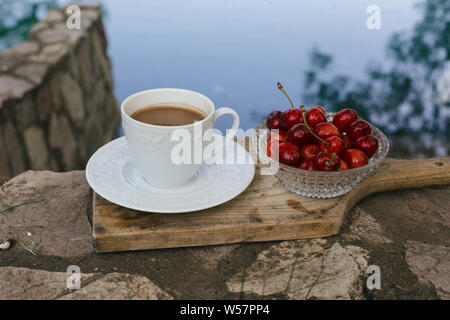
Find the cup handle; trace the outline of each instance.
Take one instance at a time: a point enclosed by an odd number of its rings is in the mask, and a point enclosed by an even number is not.
[[[214,113],[214,122],[221,116],[226,114],[230,114],[233,118],[233,122],[232,126],[228,131],[225,136],[226,140],[232,139],[235,135],[236,134],[239,127],[240,120],[238,115],[236,111],[232,109],[227,107],[217,109]]]

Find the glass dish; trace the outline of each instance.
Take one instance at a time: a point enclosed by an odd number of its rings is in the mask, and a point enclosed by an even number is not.
[[[379,145],[377,152],[369,160],[368,164],[358,168],[341,171],[330,172],[316,171],[310,171],[301,169],[286,165],[268,157],[266,153],[267,147],[267,140],[269,133],[265,120],[256,127],[256,131],[251,138],[253,150],[257,150],[257,152],[260,162],[267,164],[273,162],[280,167],[275,175],[283,186],[292,192],[299,195],[316,198],[328,198],[340,196],[349,192],[359,183],[368,176],[374,173],[375,170],[388,153],[389,145],[387,138],[381,130],[371,124],[372,134],[378,139]],[[332,118],[332,114],[327,114],[328,119]]]

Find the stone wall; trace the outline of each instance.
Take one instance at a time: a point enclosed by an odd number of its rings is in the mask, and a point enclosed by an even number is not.
[[[28,169],[48,169],[58,171],[84,168],[87,161],[96,149],[113,138],[117,131],[120,119],[120,115],[116,99],[113,94],[113,80],[111,70],[111,63],[106,53],[107,42],[101,17],[99,4],[80,4],[81,12],[81,29],[69,30],[66,25],[65,9],[54,9],[41,21],[31,28],[29,39],[16,46],[10,48],[0,55],[0,177],[12,177]]]

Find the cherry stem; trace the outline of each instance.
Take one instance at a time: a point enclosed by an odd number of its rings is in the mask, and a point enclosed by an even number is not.
[[[336,153],[332,153],[331,161],[330,162],[328,161],[325,162],[325,164],[327,167],[331,166],[335,159],[336,155]]]
[[[277,86],[279,90],[283,92],[284,95],[286,96],[290,103],[292,108],[294,108],[294,105],[290,98],[284,89],[280,82],[277,82]]]
[[[313,132],[313,130],[312,130],[307,122],[306,117],[306,111],[304,105],[300,105],[300,108],[304,122],[305,125],[310,133],[317,139],[323,143],[327,148],[329,145],[329,143],[325,141]]]

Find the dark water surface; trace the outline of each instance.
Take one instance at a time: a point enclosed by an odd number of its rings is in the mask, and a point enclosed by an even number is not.
[[[116,97],[120,101],[136,91],[160,87],[178,87],[199,91],[212,99],[217,107],[228,106],[239,111],[242,129],[253,128],[273,110],[288,108],[288,102],[276,88],[276,82],[280,80],[296,104],[321,105],[334,110],[345,107],[353,107],[364,117],[381,127],[391,139],[393,156],[416,157],[448,154],[450,129],[450,0],[411,1],[407,0],[350,1],[318,0],[314,1],[220,0],[165,1],[109,0],[103,2],[105,23],[110,45],[109,53],[113,61]],[[23,19],[8,33],[8,26],[3,16],[14,21],[0,7],[0,49],[17,42],[26,32],[26,24],[34,18]],[[366,25],[368,7],[374,4],[380,7],[381,30],[369,30]],[[46,5],[64,4],[65,1],[28,0],[14,3],[36,4],[34,15],[37,19],[46,9]],[[230,125],[232,119],[221,119],[216,127],[223,129]]]

